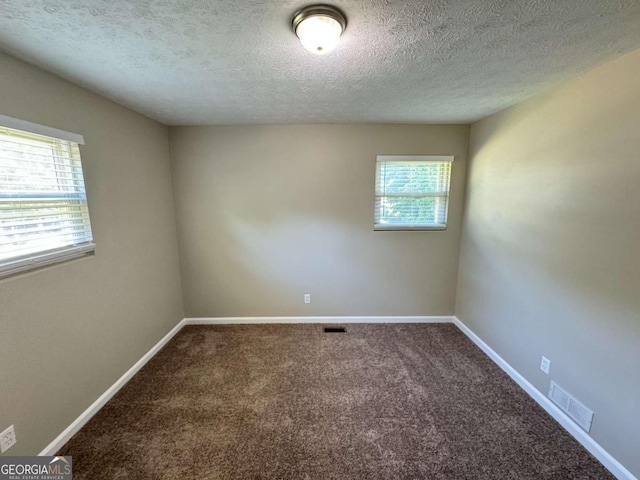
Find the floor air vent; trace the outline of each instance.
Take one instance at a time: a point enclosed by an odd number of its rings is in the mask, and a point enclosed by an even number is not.
[[[346,328],[344,327],[324,327],[324,332],[327,333],[346,333]]]
[[[549,398],[582,428],[588,433],[590,430],[594,414],[593,412],[578,401],[554,382],[551,382],[549,393]]]

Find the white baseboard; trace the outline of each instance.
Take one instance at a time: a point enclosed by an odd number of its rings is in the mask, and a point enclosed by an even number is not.
[[[79,431],[124,385],[171,339],[186,325],[260,324],[311,323],[453,323],[453,317],[449,316],[378,316],[368,317],[364,316],[340,317],[224,317],[202,318],[186,318],[182,320],[139,360],[72,423],[38,454],[42,456],[48,456],[53,455]]]
[[[187,318],[184,320],[186,325],[214,325],[237,324],[295,324],[318,323],[326,324],[361,323],[453,323],[453,316],[283,316],[281,317],[219,317],[197,318]]]
[[[184,318],[123,375],[89,407],[70,425],[47,446],[38,454],[41,456],[49,456],[53,455],[66,443],[126,384],[158,351],[181,330],[185,323]]]
[[[186,325],[262,324],[325,323],[339,324],[344,323],[453,323],[479,347],[543,408],[555,419],[614,475],[620,480],[639,480],[585,432],[581,429],[554,404],[503,359],[462,322],[456,316],[358,316],[302,317],[233,317],[187,318],[183,319],[139,360],[71,424],[46,447],[40,452],[41,456],[53,455],[66,443],[168,342]]]
[[[583,446],[595,457],[619,480],[638,480],[634,475],[612,456],[588,434],[578,426],[553,403],[501,357],[460,320],[454,316],[453,323],[466,335],[488,356],[503,370],[531,397]]]

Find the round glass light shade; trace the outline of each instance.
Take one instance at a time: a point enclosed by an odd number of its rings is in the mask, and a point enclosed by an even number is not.
[[[306,18],[299,23],[295,31],[304,47],[309,51],[320,55],[328,53],[336,47],[343,31],[342,25],[333,18],[325,15],[314,15]]]

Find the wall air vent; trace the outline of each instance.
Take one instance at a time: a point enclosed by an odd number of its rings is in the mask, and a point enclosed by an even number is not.
[[[590,430],[594,414],[593,412],[560,387],[554,382],[552,381],[550,385],[549,394],[549,398],[573,420],[583,429],[588,433]]]

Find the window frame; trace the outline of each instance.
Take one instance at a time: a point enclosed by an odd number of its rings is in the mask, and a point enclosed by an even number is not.
[[[88,230],[88,242],[75,243],[68,245],[60,247],[54,247],[11,257],[0,260],[0,279],[23,273],[94,254],[95,248],[88,203],[86,196],[86,185],[81,155],[76,154],[78,167],[74,167],[82,178],[82,184],[75,193],[85,203],[87,220],[83,224]],[[8,128],[29,134],[33,134],[47,137],[53,141],[64,142],[77,145],[79,153],[80,146],[84,144],[84,139],[81,135],[7,116],[0,114],[0,127]],[[16,199],[24,198],[24,203],[32,201],[36,194],[32,198],[18,192]],[[52,157],[51,164],[56,165],[54,158],[60,152],[56,151]],[[73,194],[68,196],[73,199]]]
[[[378,155],[376,159],[374,187],[374,231],[446,231],[448,224],[448,216],[451,188],[451,180],[453,172],[454,155]],[[427,163],[442,163],[446,162],[451,164],[448,177],[446,195],[437,195],[436,192],[423,192],[423,195],[385,195],[379,194],[378,175],[378,169],[380,164],[393,162],[402,163],[406,162]],[[386,224],[376,223],[377,217],[376,211],[378,199],[393,196],[403,197],[414,196],[421,198],[444,197],[446,202],[446,206],[444,210],[444,223],[404,224]]]

